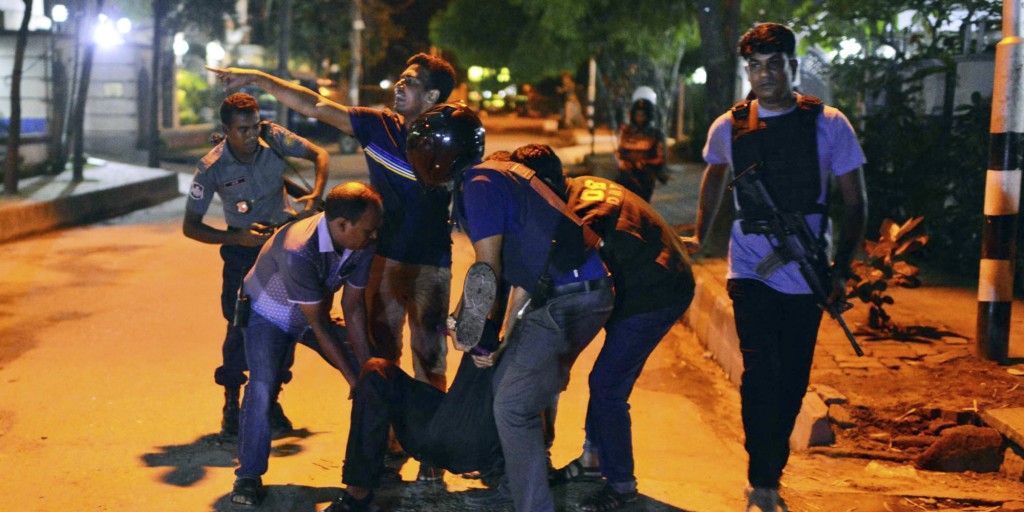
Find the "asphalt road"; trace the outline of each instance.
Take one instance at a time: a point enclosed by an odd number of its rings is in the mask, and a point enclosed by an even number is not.
[[[69,229],[5,244],[0,265],[0,451],[0,495],[7,510],[225,510],[233,476],[235,447],[217,439],[222,389],[212,383],[224,327],[219,308],[220,262],[216,247],[187,240],[180,232],[184,197],[94,226]],[[654,355],[632,398],[638,479],[643,498],[632,510],[741,510],[745,468],[735,392],[711,361],[704,360],[693,335],[680,325]],[[297,435],[276,441],[265,482],[271,490],[262,510],[316,511],[337,494],[351,407],[344,379],[310,351],[299,347],[294,369],[295,377],[282,394],[283,406],[299,430]],[[568,391],[562,396],[553,459],[559,466],[577,455],[582,444],[587,374],[602,340],[600,336],[576,364]],[[480,485],[449,474],[444,487],[408,483],[380,492],[381,499],[392,510],[470,510],[463,493]],[[334,158],[330,184],[366,177],[361,155]],[[461,292],[461,279],[472,258],[467,239],[456,235],[453,298]],[[495,136],[487,150],[510,149],[537,137]],[[577,496],[597,488],[577,485],[557,493],[561,510]],[[406,480],[413,480],[418,466],[412,461],[402,469]],[[448,359],[453,376],[459,353],[453,350]],[[190,165],[182,165],[182,187],[187,186]]]

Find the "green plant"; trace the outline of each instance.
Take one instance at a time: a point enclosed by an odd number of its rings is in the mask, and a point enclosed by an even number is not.
[[[882,224],[878,241],[864,241],[865,257],[854,261],[851,266],[853,275],[848,282],[848,295],[855,297],[870,305],[868,317],[868,328],[876,332],[894,336],[900,335],[903,329],[891,319],[890,315],[885,311],[885,305],[894,303],[894,298],[886,293],[890,285],[911,288],[921,285],[917,276],[919,268],[905,261],[905,257],[925,246],[929,239],[929,235],[919,233],[918,228],[925,217],[914,217],[900,225],[889,219],[885,219]]]

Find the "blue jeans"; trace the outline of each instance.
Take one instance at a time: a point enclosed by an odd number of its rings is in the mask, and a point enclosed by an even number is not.
[[[634,465],[629,407],[628,400],[635,384],[648,358],[658,344],[688,307],[692,298],[692,294],[683,301],[662,309],[630,316],[605,326],[606,336],[604,344],[589,377],[590,396],[586,419],[586,436],[591,452],[598,453],[602,473],[610,484],[627,484],[626,487],[635,487]]]
[[[257,313],[252,311],[246,331],[246,356],[250,373],[241,407],[238,447],[239,467],[234,474],[239,477],[259,477],[267,471],[271,442],[271,433],[268,416],[274,393],[280,382],[282,364],[294,351],[296,340],[316,351],[327,361],[311,329],[307,329],[298,336],[285,332]],[[345,343],[343,347],[350,362],[359,370],[349,344]],[[335,325],[335,332],[339,339],[345,341],[347,337],[343,326]]]
[[[222,347],[222,365],[215,370],[214,378],[218,385],[233,387],[245,385],[247,379],[245,373],[248,369],[246,359],[243,328],[232,326],[238,290],[244,277],[254,265],[261,248],[236,245],[221,245],[220,254],[223,261],[221,301],[222,313],[227,322],[227,328]],[[283,363],[281,384],[291,381],[291,368],[294,358],[294,350],[291,350]]]
[[[597,290],[554,297],[543,306],[524,315],[498,364],[494,379],[494,414],[505,459],[505,467],[517,512],[553,512],[555,508],[548,482],[548,471],[542,425],[541,412],[552,403],[555,395],[567,385],[570,367],[578,355],[598,333],[610,314],[613,306],[614,294],[610,287]]]

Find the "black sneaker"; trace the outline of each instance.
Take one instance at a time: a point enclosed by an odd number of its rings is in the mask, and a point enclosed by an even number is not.
[[[576,508],[581,512],[604,512],[616,510],[631,502],[636,501],[638,497],[638,492],[634,490],[626,493],[619,493],[609,485],[605,485],[602,489],[582,500]]]
[[[487,318],[493,306],[497,292],[496,276],[491,266],[483,262],[477,262],[472,265],[467,272],[464,284],[460,313],[456,323],[456,334],[454,342],[457,348],[463,351],[468,351],[474,348],[481,340]]]

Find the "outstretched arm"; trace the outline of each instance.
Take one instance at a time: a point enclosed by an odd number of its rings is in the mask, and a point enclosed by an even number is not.
[[[207,66],[208,70],[216,74],[227,90],[235,89],[248,84],[254,84],[272,95],[282,103],[308,117],[314,117],[335,127],[349,135],[354,135],[349,115],[348,107],[332,101],[316,93],[298,85],[258,70],[238,68],[218,68]]]

